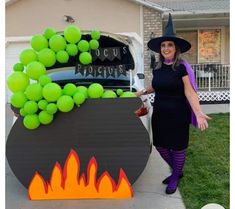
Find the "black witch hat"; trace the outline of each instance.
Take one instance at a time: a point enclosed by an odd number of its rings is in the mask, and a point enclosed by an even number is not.
[[[161,37],[154,38],[150,40],[147,44],[148,47],[153,51],[160,53],[160,46],[163,41],[173,41],[180,49],[181,53],[183,53],[187,51],[191,48],[191,44],[187,41],[183,39],[176,37],[176,35],[174,31],[174,28],[171,15],[169,12],[169,17],[168,22],[165,28],[164,35]]]

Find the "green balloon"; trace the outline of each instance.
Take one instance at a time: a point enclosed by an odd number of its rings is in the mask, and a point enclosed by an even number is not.
[[[26,97],[30,100],[34,101],[38,101],[42,99],[43,95],[42,94],[42,89],[43,89],[41,85],[38,83],[34,83],[32,84],[31,84],[26,88],[25,93]]]
[[[26,115],[24,118],[23,122],[24,126],[28,129],[35,129],[39,127],[40,123],[38,116],[35,114],[31,114],[33,115]]]
[[[34,35],[31,40],[31,44],[32,48],[36,51],[39,51],[43,49],[48,47],[48,40],[42,35],[40,34],[36,34],[38,35]]]
[[[103,93],[102,98],[117,98],[117,96],[115,92],[111,90],[107,90]]]
[[[53,83],[49,83],[44,86],[43,89],[42,93],[44,98],[49,102],[53,102],[57,101],[58,98],[62,95],[62,91],[61,87],[57,84],[52,82]]]
[[[63,50],[60,51],[56,53],[56,58],[59,63],[67,63],[69,59],[69,56],[67,52]]]
[[[45,29],[43,34],[46,39],[50,39],[52,36],[56,34],[56,30],[53,28],[49,27]]]
[[[36,52],[32,49],[24,49],[20,54],[20,58],[19,58],[21,63],[25,66],[31,62],[33,61],[37,61],[37,56]]]
[[[66,95],[73,96],[77,90],[77,89],[76,85],[72,84],[73,83],[69,83],[65,85],[63,89],[63,94]]]
[[[57,105],[58,109],[62,112],[68,112],[72,110],[74,106],[74,102],[72,98],[71,97],[67,95],[64,95],[60,97],[57,101]]]
[[[55,114],[57,111],[57,105],[54,103],[49,103],[46,108],[46,111],[50,114]]]
[[[79,106],[84,103],[86,99],[83,93],[77,92],[76,92],[73,97],[73,99],[76,105]]]
[[[46,74],[46,70],[45,66],[41,63],[37,61],[32,61],[34,62],[30,62],[27,66],[26,69],[26,73],[30,78],[34,80],[38,80],[40,76]]]
[[[72,44],[74,44],[78,42],[81,38],[81,32],[79,28],[73,25],[69,25],[71,26],[66,27],[64,31],[64,36],[67,41]]]
[[[28,114],[33,114],[37,112],[38,110],[38,104],[34,101],[27,101],[24,106],[24,111]]]
[[[99,42],[96,40],[92,39],[91,41],[90,39],[89,45],[92,50],[95,50],[99,48]]]
[[[64,38],[60,35],[59,35],[55,34],[57,35],[52,36],[49,41],[49,45],[51,49],[55,52],[57,52],[61,50],[64,50],[66,47],[66,42]]]
[[[73,44],[68,44],[67,43],[66,50],[70,56],[74,56],[77,55],[78,51],[78,49],[77,45]]]
[[[38,56],[39,63],[40,61],[45,67],[49,67],[53,66],[56,62],[56,56],[54,51],[50,49],[46,48],[47,49],[41,49],[43,50],[39,51]]]
[[[117,89],[117,95],[120,96],[123,94],[123,90],[121,89]]]
[[[18,72],[13,72],[7,79],[7,85],[9,89],[13,92],[24,91],[29,84],[29,79],[27,75],[25,73],[17,71]]]
[[[27,114],[24,109],[25,108],[21,108],[20,111],[20,115],[23,117],[25,117]]]
[[[38,118],[39,118],[40,123],[46,125],[50,124],[53,120],[53,115],[48,113],[49,112],[43,111],[42,110],[39,114]]]
[[[17,63],[13,66],[13,70],[16,71],[24,71],[24,65],[21,63]]]
[[[46,109],[46,108],[48,104],[49,103],[45,100],[43,99],[39,101],[38,104],[39,109],[43,110]]]
[[[78,49],[82,52],[87,52],[88,51],[90,46],[89,47],[89,42],[85,40],[80,40],[78,44]]]
[[[79,56],[79,60],[83,65],[87,65],[91,63],[92,61],[92,57],[90,53],[88,52],[82,52]]]
[[[27,101],[27,99],[24,93],[22,92],[18,92],[14,93],[11,97],[10,101],[12,105],[13,106],[17,108],[22,108]]]
[[[102,86],[103,85],[101,85],[97,83],[94,83],[90,85],[88,89],[88,94],[90,98],[101,98],[103,94],[104,90]]]
[[[91,35],[92,39],[99,40],[100,36],[100,32],[96,30],[93,30],[91,33]]]
[[[126,92],[125,92],[119,97],[123,98],[127,98],[136,97],[135,93],[128,91]]]
[[[45,86],[47,84],[52,82],[51,78],[47,75],[41,75],[38,80],[39,80],[39,82],[41,86]]]
[[[87,87],[83,86],[78,86],[77,88],[77,92],[82,93],[84,94],[85,98],[88,98],[88,91]]]

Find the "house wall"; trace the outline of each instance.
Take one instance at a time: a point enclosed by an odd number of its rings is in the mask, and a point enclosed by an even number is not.
[[[64,15],[72,16],[76,20],[75,24],[83,30],[89,30],[96,28],[100,30],[114,33],[119,32],[135,32],[141,36],[140,19],[140,6],[132,2],[124,0],[85,0],[43,0],[21,0],[6,6],[6,36],[28,36],[43,32],[46,27],[53,27],[58,31],[63,30],[69,23],[65,22]]]
[[[225,45],[224,60],[224,64],[230,64],[230,29],[229,27],[225,27]]]
[[[143,39],[144,47],[144,63],[145,81],[145,85],[146,87],[151,84],[152,78],[152,69],[150,69],[150,61],[151,61],[150,57],[151,53],[148,49],[147,47],[147,43],[150,39],[152,33],[152,37],[157,37],[162,35],[162,22],[160,13],[159,13],[155,10],[147,7],[143,7],[143,29],[144,35]]]

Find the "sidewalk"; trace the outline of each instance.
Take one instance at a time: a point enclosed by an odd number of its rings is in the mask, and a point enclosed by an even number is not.
[[[14,175],[11,171],[6,160],[6,209],[42,209],[46,208],[55,209],[73,209],[78,207],[81,209],[95,208],[98,209],[146,209],[185,209],[185,207],[181,196],[178,190],[172,195],[165,195],[165,186],[161,182],[165,177],[169,175],[169,168],[160,157],[154,148],[144,171],[140,177],[133,186],[134,193],[134,197],[129,200],[82,200],[48,201],[29,201],[27,197],[27,191],[18,181]],[[221,105],[202,105],[202,108],[205,113],[229,112],[229,104]],[[8,105],[6,105],[6,136],[8,135],[12,122],[12,113]]]
[[[214,113],[223,113],[230,112],[230,104],[203,104],[205,105],[201,105],[202,109],[203,112],[207,114]]]

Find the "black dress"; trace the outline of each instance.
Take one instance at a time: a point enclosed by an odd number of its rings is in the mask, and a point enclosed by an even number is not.
[[[162,68],[153,70],[153,75],[152,86],[155,91],[155,97],[154,101],[152,119],[153,141],[153,145],[157,147],[161,147],[170,149],[175,150],[181,150],[187,148],[189,139],[190,110],[189,104],[184,93],[184,85],[181,77],[188,75],[185,66],[181,64],[173,70],[171,65],[162,64]]]

